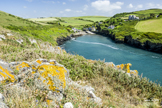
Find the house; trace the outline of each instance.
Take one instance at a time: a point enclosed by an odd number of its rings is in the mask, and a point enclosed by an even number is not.
[[[76,28],[72,28],[72,31],[77,32],[77,29]]]
[[[129,15],[128,19],[131,20],[139,20],[139,17],[137,17],[134,15]]]
[[[99,25],[103,23],[101,22],[98,23]]]
[[[116,27],[113,25],[111,25],[107,28],[110,29],[114,29]]]

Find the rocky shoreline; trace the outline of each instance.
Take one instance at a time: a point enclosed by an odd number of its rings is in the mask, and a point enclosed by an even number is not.
[[[162,44],[160,43],[153,43],[149,41],[147,41],[143,43],[142,43],[136,39],[133,39],[132,36],[125,36],[125,38],[123,39],[117,39],[114,35],[110,34],[107,32],[103,32],[105,31],[101,32],[94,32],[94,33],[102,35],[104,35],[111,38],[115,43],[120,43],[125,44],[138,48],[153,52],[159,53],[162,54]]]
[[[57,42],[58,46],[62,45],[64,42],[76,37],[77,37],[88,34],[94,34],[92,32],[88,32],[82,31],[80,32],[74,33],[69,36],[58,38],[57,37]]]
[[[115,38],[115,36],[111,34],[110,34],[107,32],[102,31],[104,32],[88,32],[82,31],[80,32],[71,34],[70,36],[58,38],[57,39],[58,46],[62,45],[65,41],[70,40],[72,38],[81,36],[87,34],[97,34],[104,35],[111,38],[115,43],[120,43],[125,44],[138,48],[149,51],[158,53],[162,54],[162,44],[160,43],[153,43],[149,41],[147,41],[143,43],[142,43],[136,39],[133,39],[132,36],[125,36],[125,38],[123,39],[119,39]]]

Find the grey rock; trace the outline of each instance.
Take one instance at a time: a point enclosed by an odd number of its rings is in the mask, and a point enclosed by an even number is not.
[[[68,102],[64,104],[63,108],[73,108],[73,104],[70,102]]]
[[[102,105],[102,99],[98,97],[95,97],[94,100],[94,102],[98,104],[98,105]]]
[[[4,102],[4,98],[5,99],[3,95],[0,93],[0,101],[3,102]]]
[[[6,104],[0,101],[0,108],[9,108]]]
[[[87,85],[81,88],[88,93],[88,92],[93,91],[94,92],[95,91],[94,88],[90,87],[92,86],[87,86]]]
[[[34,39],[30,39],[28,40],[32,43],[30,44],[36,43],[37,45],[37,41]]]
[[[55,102],[60,102],[63,98],[63,94],[62,93],[49,91],[47,95],[48,97],[48,99],[53,100]]]
[[[20,39],[16,40],[16,41],[21,44],[22,42],[23,44],[23,40],[21,39]]]
[[[88,96],[92,98],[96,98],[96,95],[91,91],[88,92],[89,95]]]
[[[5,35],[0,35],[0,39],[6,39]]]
[[[13,34],[9,33],[5,34],[8,36],[13,36]]]

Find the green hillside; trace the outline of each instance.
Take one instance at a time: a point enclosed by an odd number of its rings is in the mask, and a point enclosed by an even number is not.
[[[150,19],[152,20],[147,20],[138,22],[136,26],[135,25],[135,29],[141,32],[151,32],[162,33],[162,19]]]
[[[149,9],[147,10],[143,10],[132,12],[125,12],[117,14],[112,17],[116,18],[114,17],[119,17],[124,19],[128,19],[128,16],[131,15],[135,15],[141,19],[142,18],[146,18],[150,16],[150,13],[154,13],[155,15],[159,15],[157,14],[162,13],[162,9]]]
[[[33,22],[26,19],[21,18],[13,15],[11,14],[6,13],[2,11],[0,11],[0,26],[6,26],[13,25],[22,26],[37,25],[37,24]]]

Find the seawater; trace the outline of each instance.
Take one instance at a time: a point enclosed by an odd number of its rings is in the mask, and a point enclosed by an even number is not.
[[[147,77],[148,78],[152,81],[161,84],[162,80],[162,55],[152,52],[147,51],[122,44],[117,44],[113,42],[110,38],[104,36],[98,35],[94,34],[96,35],[86,35],[67,41],[62,45],[60,46],[64,49],[69,53],[81,55],[87,59],[98,60],[104,60],[105,58],[105,62],[112,62],[116,65],[121,64],[131,63],[132,65],[131,70],[138,70],[140,76],[142,74],[143,77]]]

